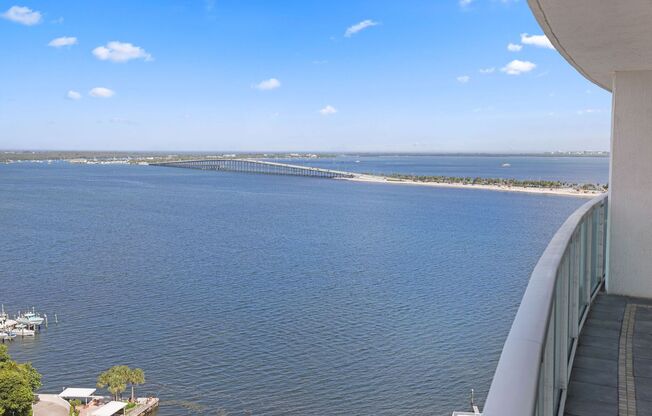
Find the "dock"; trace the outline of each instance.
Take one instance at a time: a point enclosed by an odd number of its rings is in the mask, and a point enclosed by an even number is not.
[[[132,410],[129,414],[131,416],[136,416],[147,415],[154,411],[154,410],[158,408],[159,404],[159,398],[146,398],[144,399],[138,399],[138,402],[142,400],[137,407]]]
[[[151,397],[136,399],[136,406],[126,411],[129,402],[113,401],[110,397],[90,395],[86,398],[91,400],[87,403],[76,406],[80,416],[102,416],[121,415],[125,414],[129,416],[145,416],[154,412],[159,406],[159,398]],[[69,416],[71,407],[70,403],[58,394],[38,394],[39,400],[33,407],[33,416]]]

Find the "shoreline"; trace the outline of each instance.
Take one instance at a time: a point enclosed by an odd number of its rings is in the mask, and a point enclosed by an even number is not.
[[[556,188],[544,187],[534,187],[486,184],[468,184],[452,182],[422,181],[412,179],[400,178],[389,176],[364,174],[360,173],[332,171],[337,173],[349,175],[334,178],[334,179],[358,182],[384,184],[391,184],[445,188],[482,190],[498,192],[511,192],[572,197],[590,199],[599,196],[605,192],[590,190],[581,190],[570,187],[560,187]],[[125,165],[156,165],[150,161],[137,163],[133,163],[122,161],[86,161],[80,162],[72,160],[62,160],[71,164],[97,164],[101,165],[108,164],[112,165],[116,164]],[[40,160],[23,160],[19,161],[14,161],[11,163],[43,163],[48,161]],[[287,165],[297,168],[309,170],[313,169],[320,170],[324,169],[295,165]],[[271,162],[269,164],[279,165],[277,163]],[[187,162],[185,159],[179,162]]]
[[[392,178],[391,177],[371,175],[356,175],[349,178],[340,178],[338,179],[356,182],[420,186],[443,188],[465,189],[482,190],[504,192],[512,192],[573,197],[584,198],[593,198],[602,194],[602,192],[581,191],[571,188],[530,188],[526,187],[473,184],[450,183],[440,182],[423,182],[412,180]]]

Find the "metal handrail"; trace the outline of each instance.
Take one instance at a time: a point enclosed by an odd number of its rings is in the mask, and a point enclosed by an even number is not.
[[[607,195],[604,194],[586,203],[568,218],[553,237],[534,269],[501,354],[483,410],[483,416],[518,416],[522,415],[551,416],[562,414],[578,338],[591,303],[604,280],[606,249]]]

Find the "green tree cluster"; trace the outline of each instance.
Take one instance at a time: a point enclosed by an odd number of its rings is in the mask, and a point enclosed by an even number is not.
[[[32,404],[35,399],[35,392],[41,385],[41,376],[30,363],[19,364],[12,360],[5,345],[0,345],[0,416],[27,416],[32,414]]]
[[[564,188],[587,191],[593,191],[604,192],[608,189],[608,185],[594,184],[582,184],[558,181],[542,180],[521,180],[510,178],[495,178],[436,176],[415,175],[394,173],[395,174],[385,175],[389,178],[419,182],[428,182],[452,184],[477,185],[491,185],[512,187],[535,188],[557,189]]]
[[[99,375],[97,381],[97,387],[102,388],[106,388],[113,395],[115,400],[121,399],[122,393],[127,389],[127,385],[131,387],[131,394],[130,401],[135,402],[135,386],[140,385],[145,383],[145,376],[143,370],[139,368],[130,369],[130,367],[123,365],[119,365],[111,368]]]
[[[77,407],[80,406],[81,406],[81,401],[77,399],[74,399],[69,401],[70,405],[69,416],[79,416],[79,411],[77,411]]]

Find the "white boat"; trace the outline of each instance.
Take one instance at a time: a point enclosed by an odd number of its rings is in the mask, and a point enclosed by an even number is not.
[[[17,326],[8,333],[12,333],[18,336],[35,336],[35,331],[27,328],[26,325],[22,324],[15,325]]]
[[[27,312],[22,315],[15,320],[20,324],[24,324],[28,326],[39,326],[44,322],[44,318],[33,312]]]
[[[17,323],[15,320],[9,319],[3,320],[5,321],[0,322],[0,331],[5,331],[13,328]]]
[[[0,332],[0,341],[11,340],[15,338],[16,336],[16,335],[10,332]]]
[[[511,167],[511,164],[507,163],[504,163],[500,166],[503,167]]]
[[[0,327],[2,327],[9,317],[7,313],[5,313],[4,306],[5,305],[1,305],[0,308]]]
[[[3,304],[0,309],[0,332],[7,332],[17,324],[17,322],[13,320],[9,319],[9,314],[5,313],[4,306]]]

